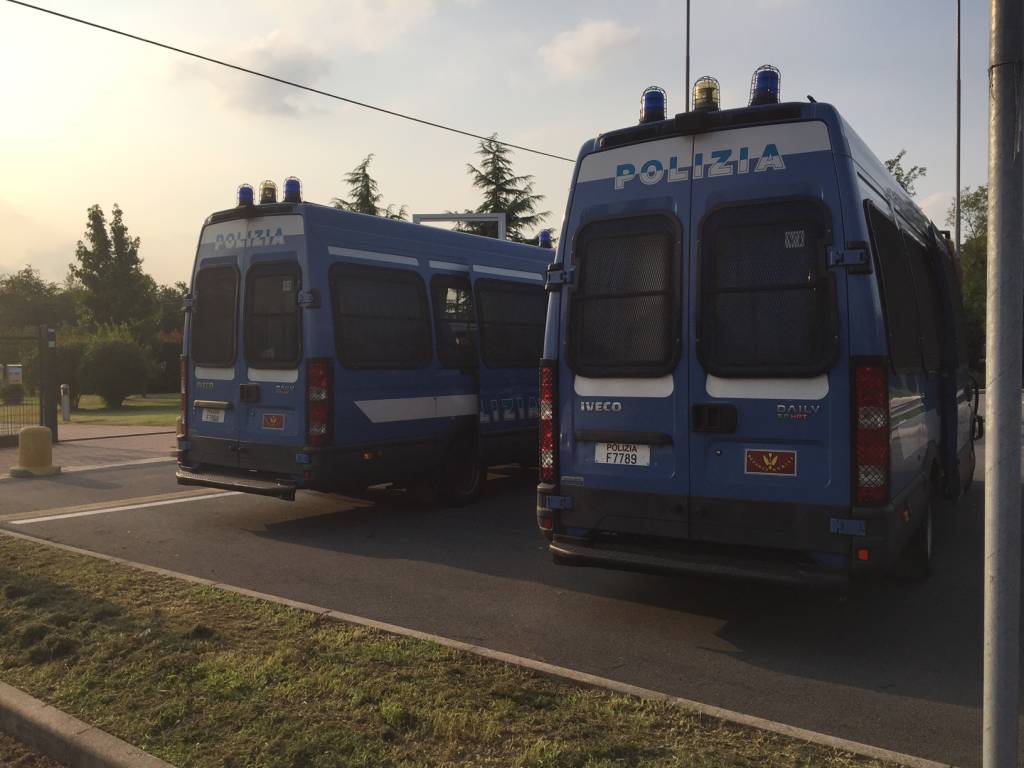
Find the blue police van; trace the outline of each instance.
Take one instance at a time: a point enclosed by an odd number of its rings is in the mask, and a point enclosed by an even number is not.
[[[286,181],[283,202],[276,202],[276,189],[265,182],[257,205],[251,187],[241,187],[239,207],[210,215],[201,231],[188,300],[181,373],[182,405],[178,431],[178,482],[293,499],[297,489],[350,492],[385,482],[441,492],[450,503],[468,503],[478,495],[487,465],[535,461],[538,411],[536,370],[543,340],[546,300],[543,281],[551,250],[354,213],[303,202],[297,179]]]
[[[588,140],[578,155],[561,243],[548,275],[549,306],[541,368],[540,478],[536,516],[556,563],[663,572],[695,572],[797,583],[846,583],[851,576],[894,571],[919,579],[929,574],[936,498],[958,496],[970,484],[975,464],[972,436],[981,427],[964,342],[959,267],[944,233],[939,233],[833,106],[821,103],[779,103],[777,69],[763,68],[755,76],[750,107],[719,110],[715,80],[703,78],[695,89],[695,110],[666,119],[661,89],[645,91],[641,123]]]

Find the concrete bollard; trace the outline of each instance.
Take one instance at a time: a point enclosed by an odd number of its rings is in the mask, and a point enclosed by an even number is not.
[[[10,476],[15,477],[37,477],[54,475],[60,472],[60,467],[52,465],[52,436],[49,428],[41,426],[24,427],[19,431],[18,450],[18,465],[10,469]]]

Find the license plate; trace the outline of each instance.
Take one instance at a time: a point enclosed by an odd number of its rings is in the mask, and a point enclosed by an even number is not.
[[[218,409],[204,408],[202,412],[202,421],[221,424],[224,423],[225,418],[225,414],[224,410]]]
[[[622,443],[595,443],[595,463],[634,466],[650,466],[650,445]]]

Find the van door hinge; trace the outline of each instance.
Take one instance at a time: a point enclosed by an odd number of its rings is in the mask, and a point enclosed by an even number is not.
[[[870,272],[871,270],[867,249],[865,248],[849,248],[845,249],[833,247],[828,248],[828,262],[830,267],[843,267],[855,272],[860,273]]]
[[[560,290],[563,285],[572,285],[575,270],[573,266],[564,267],[562,264],[549,264],[547,271],[545,285],[545,290],[550,292]]]

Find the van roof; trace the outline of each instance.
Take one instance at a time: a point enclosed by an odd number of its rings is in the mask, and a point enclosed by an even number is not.
[[[833,105],[819,102],[787,102],[778,104],[742,107],[711,112],[699,111],[678,114],[666,120],[636,125],[603,133],[583,144],[577,158],[577,168],[584,157],[590,154],[618,147],[677,136],[686,136],[767,124],[817,120],[825,123],[828,129],[834,154],[849,158],[855,166],[857,172],[881,194],[893,200],[894,205],[906,218],[924,230],[928,229],[928,219],[914,201]]]

